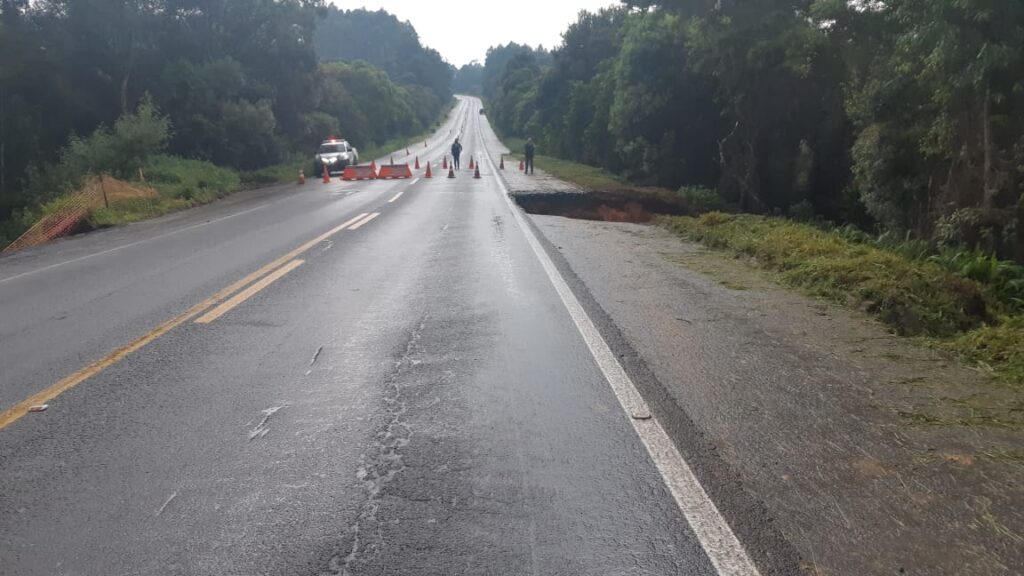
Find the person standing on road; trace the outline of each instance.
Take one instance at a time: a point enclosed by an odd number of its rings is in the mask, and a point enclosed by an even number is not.
[[[535,145],[531,137],[529,138],[525,146],[525,168],[524,173],[529,174],[534,174],[534,167]]]
[[[458,138],[456,138],[451,148],[451,153],[452,153],[454,169],[459,170],[460,168],[460,158],[463,148],[460,143]]]

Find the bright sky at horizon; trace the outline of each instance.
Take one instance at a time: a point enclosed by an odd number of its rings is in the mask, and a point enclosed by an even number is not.
[[[561,45],[561,34],[574,21],[581,10],[595,11],[600,8],[619,4],[618,0],[519,0],[504,5],[499,9],[480,1],[459,0],[328,0],[341,9],[365,8],[371,10],[383,9],[395,15],[402,21],[409,21],[416,29],[423,44],[436,50],[448,61],[458,67],[476,59],[483,63],[488,47],[514,42],[533,46],[542,45],[549,49]]]

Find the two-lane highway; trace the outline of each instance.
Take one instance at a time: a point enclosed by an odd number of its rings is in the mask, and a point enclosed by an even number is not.
[[[463,98],[446,125],[415,156],[434,161],[435,178],[277,188],[138,226],[76,238],[0,262],[0,574],[199,574],[208,575],[433,574],[660,574],[758,574],[753,562],[694,478],[505,193],[491,149],[497,143],[475,99]],[[460,134],[466,149],[463,170],[451,181],[436,163],[450,143],[449,134]],[[481,180],[466,169],[469,154],[481,163]],[[34,404],[49,404],[45,412],[27,412]]]

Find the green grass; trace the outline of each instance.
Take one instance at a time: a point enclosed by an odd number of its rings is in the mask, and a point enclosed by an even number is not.
[[[312,150],[307,153],[295,153],[280,163],[263,169],[241,173],[206,162],[165,155],[154,157],[143,169],[147,184],[160,192],[157,198],[139,198],[118,200],[110,206],[93,210],[87,223],[91,228],[111,227],[139,221],[211,202],[241,189],[296,181],[300,169],[305,171],[307,178],[312,175]],[[0,249],[12,241],[39,218],[55,211],[68,201],[70,197],[62,197],[44,205],[23,211],[0,223]],[[396,138],[380,145],[361,150],[360,155],[365,161],[408,147],[411,151],[434,133],[442,124],[456,104],[455,99],[429,130],[419,135]]]
[[[633,186],[626,181],[600,168],[545,155],[539,154],[535,156],[535,166],[558,178],[572,183],[582,188],[594,190],[601,189],[615,189]],[[526,140],[518,138],[502,138],[502,141],[511,152],[508,159],[517,162],[521,159]]]
[[[927,337],[939,347],[1015,386],[1024,385],[1024,319],[1010,303],[998,300],[978,282],[960,276],[933,262],[914,259],[883,248],[849,241],[841,234],[780,218],[711,212],[698,217],[663,217],[659,223],[680,235],[729,252],[753,257],[762,267],[775,272],[784,283],[801,288],[811,294],[858,307],[876,315],[902,335]]]
[[[1024,384],[1024,316],[1016,315],[1004,318],[999,324],[983,327],[966,333],[952,341],[943,343],[943,347],[970,363],[992,371],[1004,379],[1017,384]]]
[[[297,181],[299,171],[303,170],[307,178],[312,177],[312,154],[295,154],[289,155],[289,158],[275,165],[258,170],[240,173],[242,183],[248,187],[256,187]]]
[[[158,156],[151,160],[143,170],[146,177],[146,184],[160,192],[157,198],[137,198],[117,201],[107,208],[100,208],[93,211],[88,220],[91,227],[98,228],[120,225],[143,220],[186,208],[209,203],[240,189],[243,184],[238,173],[229,169],[218,167],[208,162],[186,159],[170,156]]]

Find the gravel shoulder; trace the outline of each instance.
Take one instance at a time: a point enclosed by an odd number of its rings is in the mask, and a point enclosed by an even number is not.
[[[752,264],[684,241],[657,226],[600,222],[534,215],[532,219],[560,260],[578,280],[577,287],[598,306],[664,392],[664,398],[696,428],[703,444],[736,475],[742,490],[765,507],[770,522],[796,550],[807,573],[818,574],[1020,575],[1024,554],[1024,431],[984,417],[996,406],[1007,410],[1011,395],[979,374],[913,341],[895,336],[867,315],[786,290]],[[573,187],[541,173],[529,178],[514,170],[505,174],[514,195],[574,191]],[[705,473],[705,484],[719,482],[721,474]]]

